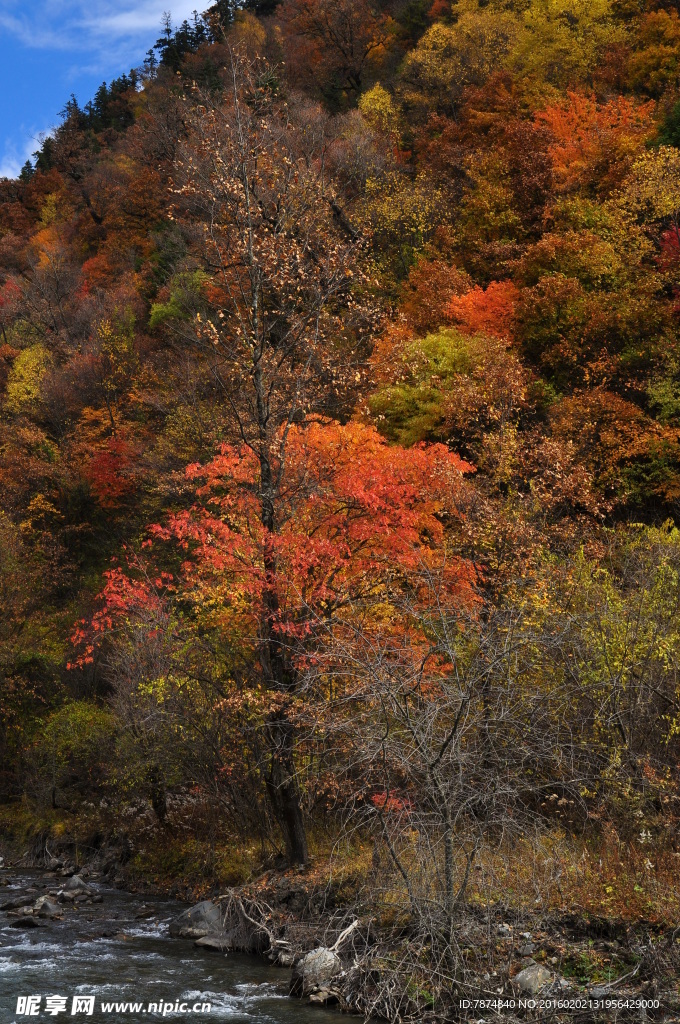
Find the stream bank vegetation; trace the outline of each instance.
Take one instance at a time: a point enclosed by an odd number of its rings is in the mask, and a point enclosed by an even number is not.
[[[111,877],[197,896],[232,889],[302,949],[343,938],[349,1008],[394,1020],[446,1020],[470,994],[509,994],[524,961],[546,967],[555,993],[600,986],[677,1005],[680,838],[680,370],[680,21],[674,4],[653,0],[575,5],[552,0],[218,2],[192,24],[166,29],[142,67],[111,83],[81,110],[75,100],[16,181],[0,180],[0,673],[1,827],[36,858],[97,858]]]

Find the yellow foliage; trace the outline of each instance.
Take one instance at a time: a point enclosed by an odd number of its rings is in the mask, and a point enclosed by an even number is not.
[[[624,206],[640,220],[647,222],[670,218],[676,221],[680,212],[680,151],[672,146],[662,146],[643,153],[633,166],[630,176],[625,185],[622,198]]]
[[[380,253],[382,264],[396,263],[397,274],[402,275],[413,264],[416,254],[422,251],[437,226],[446,220],[446,203],[443,193],[422,173],[414,179],[398,171],[392,171],[378,178],[368,178],[365,195],[360,213],[366,230],[372,234],[374,243]]]
[[[625,40],[626,30],[612,19],[612,0],[533,0],[524,14],[522,29],[518,34],[508,65],[527,80],[541,91],[545,91],[545,84],[562,89],[589,82],[600,55],[606,47]]]
[[[16,413],[29,412],[39,400],[42,381],[49,370],[52,362],[50,354],[42,344],[37,344],[25,349],[15,359],[9,374],[6,390],[5,407],[8,411]]]
[[[399,111],[388,91],[378,83],[374,87],[362,95],[359,101],[359,108],[364,118],[373,129],[384,134],[395,136],[399,136],[400,118]]]
[[[515,208],[515,197],[509,181],[508,171],[500,157],[492,153],[480,157],[471,157],[468,162],[468,177],[471,187],[467,190],[461,206],[458,228],[468,244],[505,240],[516,237],[521,228],[521,219]]]
[[[473,0],[466,0],[456,7],[460,12],[457,22],[451,26],[437,21],[426,33],[405,61],[403,74],[405,81],[415,88],[415,93],[408,92],[408,101],[446,110],[455,106],[467,85],[482,85],[491,73],[504,63],[519,30],[519,20],[510,13],[491,6],[479,8]]]
[[[239,51],[245,51],[249,56],[254,57],[262,52],[266,42],[266,32],[261,22],[252,14],[246,11],[240,11],[236,13],[233,26],[230,32],[230,40],[239,46]]]
[[[40,222],[43,227],[48,227],[58,218],[58,207],[61,201],[61,197],[57,193],[52,193],[46,197],[42,206],[40,218]]]
[[[48,528],[50,524],[59,519],[63,519],[63,515],[44,494],[38,492],[29,503],[26,514],[20,525],[22,533],[29,534],[36,530]]]

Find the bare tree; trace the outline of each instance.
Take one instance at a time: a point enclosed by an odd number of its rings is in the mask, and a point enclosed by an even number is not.
[[[337,772],[343,797],[346,828],[374,834],[376,859],[373,898],[383,885],[387,902],[401,904],[413,935],[426,936],[434,959],[453,981],[457,968],[455,929],[462,915],[478,851],[516,839],[540,823],[540,804],[556,787],[576,803],[582,787],[599,766],[584,759],[573,725],[573,709],[583,698],[582,685],[558,665],[566,653],[569,628],[542,621],[525,608],[467,609],[451,602],[431,573],[398,605],[398,627],[378,628],[367,616],[357,617],[354,635],[327,624],[326,640],[308,674],[309,707],[319,707],[329,677],[336,679],[329,706],[323,712],[324,734],[329,756],[329,769]],[[310,721],[310,733],[319,725]]]

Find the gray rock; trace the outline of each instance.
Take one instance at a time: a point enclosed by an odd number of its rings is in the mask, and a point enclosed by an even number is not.
[[[139,920],[146,919],[156,916],[156,910],[153,908],[144,906],[135,913],[134,917]]]
[[[609,984],[603,986],[594,986],[588,989],[587,992],[590,998],[595,999],[603,999],[612,995],[612,988]]]
[[[35,928],[44,927],[44,925],[32,916],[22,916],[11,922],[10,927],[13,928]]]
[[[48,901],[43,903],[37,912],[38,916],[42,918],[51,918],[60,917],[64,911],[62,909],[58,904]]]
[[[330,988],[332,981],[342,973],[342,965],[340,959],[334,951],[324,947],[320,947],[311,951],[294,965],[291,983],[291,990],[292,994],[307,996],[316,991]]]
[[[520,971],[512,980],[513,986],[518,988],[522,992],[532,996],[536,995],[549,985],[553,981],[553,976],[549,970],[540,964],[533,964]]]
[[[89,885],[78,875],[74,875],[66,882],[64,887],[66,891],[75,892],[82,892],[90,895],[93,891]]]
[[[497,934],[502,937],[510,937],[512,934],[512,927],[505,923],[503,923],[498,926],[497,930]]]
[[[531,956],[535,951],[535,946],[530,942],[526,942],[519,950],[519,955],[525,957]]]
[[[209,934],[198,939],[194,942],[194,946],[200,948],[218,952],[225,952],[233,950],[234,946],[231,936],[227,933]]]
[[[21,907],[25,907],[27,904],[27,899],[25,895],[14,898],[4,902],[0,906],[0,910],[5,911],[14,910]]]
[[[211,901],[204,901],[185,911],[170,923],[169,932],[172,937],[198,939],[210,935],[223,934],[224,930],[222,914],[220,907]]]
[[[47,895],[38,898],[33,907],[33,911],[38,913],[40,917],[47,916],[61,915],[62,911],[61,907],[52,899]]]

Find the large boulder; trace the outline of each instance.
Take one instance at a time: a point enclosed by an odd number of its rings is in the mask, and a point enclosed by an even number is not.
[[[185,911],[170,923],[169,932],[172,937],[198,939],[210,935],[218,935],[224,932],[223,918],[220,907],[211,901],[206,900]]]
[[[342,973],[342,966],[339,956],[332,950],[324,947],[320,947],[309,952],[294,965],[291,981],[291,995],[306,996],[316,991],[329,989],[333,980]]]
[[[535,963],[530,965],[518,973],[512,980],[512,985],[522,993],[531,996],[537,995],[553,982],[553,975],[549,970],[540,964]]]

